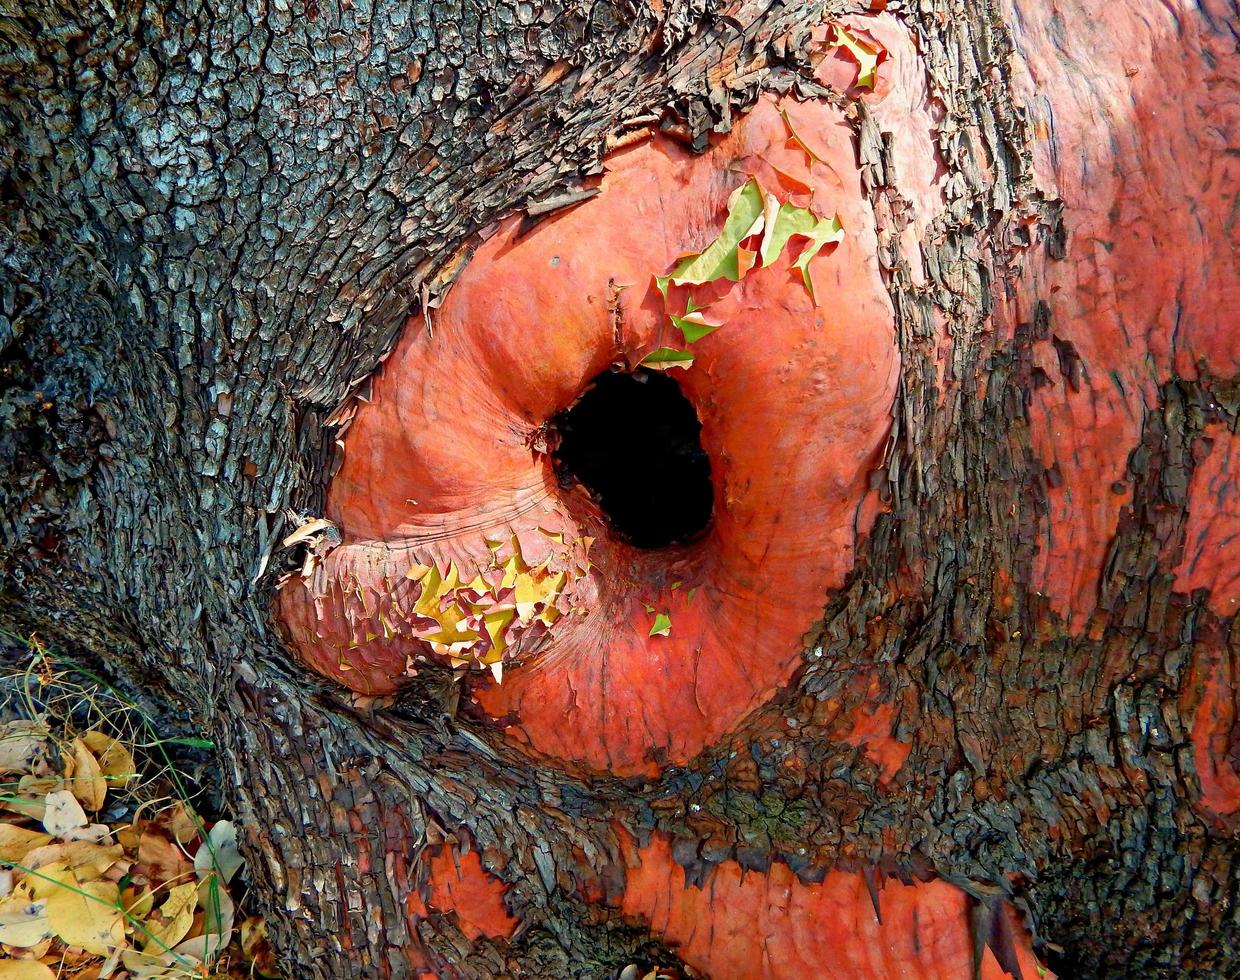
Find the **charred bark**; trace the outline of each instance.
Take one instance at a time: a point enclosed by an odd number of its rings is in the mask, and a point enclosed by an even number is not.
[[[886,6],[882,30],[903,33],[912,110],[842,95],[814,78],[809,34],[825,19],[861,12],[849,4],[360,4],[7,4],[0,15],[0,126],[3,130],[0,308],[0,624],[94,655],[130,688],[190,717],[213,737],[275,940],[298,976],[604,976],[635,963],[737,975],[745,965],[701,955],[671,912],[655,927],[635,894],[643,857],[670,897],[743,870],[787,884],[822,882],[834,868],[859,872],[881,908],[884,881],[946,881],[971,896],[973,936],[1008,964],[1008,906],[1036,930],[1037,948],[1064,975],[1225,975],[1239,954],[1235,714],[1236,492],[1229,483],[1240,409],[1240,348],[1223,311],[1235,298],[1235,178],[1224,143],[1236,102],[1235,7],[1137,4],[1135,13],[937,0]],[[338,458],[334,413],[365,386],[411,316],[428,314],[486,227],[513,211],[539,217],[585,198],[607,149],[652,122],[702,151],[766,90],[835,100],[847,109],[899,339],[901,374],[889,448],[873,479],[883,504],[845,586],[830,596],[795,680],[711,749],[652,778],[583,777],[528,758],[459,707],[459,688],[432,670],[396,706],[370,705],[306,674],[290,656],[271,612],[276,579],[303,555],[280,544],[300,516],[320,514]]]

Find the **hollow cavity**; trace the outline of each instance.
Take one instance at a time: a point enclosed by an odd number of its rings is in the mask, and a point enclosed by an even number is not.
[[[642,369],[632,373],[605,372],[597,377],[573,406],[556,416],[552,424],[561,437],[553,458],[557,475],[563,485],[581,484],[592,494],[617,534],[636,548],[653,549],[691,541],[705,529],[711,518],[713,499],[710,461],[700,442],[701,424],[692,405],[672,376]]]

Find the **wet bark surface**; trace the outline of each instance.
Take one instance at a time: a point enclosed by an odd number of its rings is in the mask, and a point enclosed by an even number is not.
[[[749,876],[790,889],[856,871],[878,902],[917,881],[960,889],[974,939],[1011,964],[1009,908],[1037,933],[1036,947],[1062,975],[1225,975],[1240,952],[1237,928],[1236,544],[1240,515],[1230,480],[1240,406],[1240,353],[1235,336],[1235,163],[1225,144],[1236,106],[1235,6],[1134,4],[1132,10],[935,1],[866,18],[843,4],[432,4],[6,5],[0,11],[0,529],[0,624],[98,657],[128,686],[196,722],[213,737],[273,935],[298,976],[602,976],[655,964],[723,976],[779,972],[737,940],[726,953],[700,948],[679,913],[680,893]],[[889,447],[873,482],[884,501],[845,585],[830,596],[793,681],[713,748],[652,778],[586,778],[526,758],[459,710],[460,689],[432,670],[394,706],[367,702],[309,676],[292,660],[271,612],[275,580],[304,556],[280,543],[301,517],[319,515],[338,459],[337,424],[411,317],[433,308],[487,225],[515,210],[539,217],[586,194],[608,147],[653,124],[703,149],[766,89],[834,99],[847,108],[903,359]],[[830,90],[810,62],[810,32],[826,18],[852,14],[888,46],[902,103]],[[726,922],[726,902],[694,913]]]

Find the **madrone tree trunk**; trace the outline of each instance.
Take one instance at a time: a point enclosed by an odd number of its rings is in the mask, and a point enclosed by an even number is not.
[[[1236,245],[1237,8],[1230,2],[955,0],[871,4],[597,0],[589,3],[6,1],[0,14],[0,287],[0,624],[91,656],[131,689],[210,733],[269,925],[293,977],[608,976],[653,968],[715,977],[910,974],[1030,969],[1029,946],[1062,976],[1224,975],[1236,968],[1240,766],[1234,677],[1238,666],[1240,329]],[[849,215],[839,250],[814,259],[819,315],[838,325],[856,297],[824,288],[856,272],[881,286],[858,327],[890,340],[892,383],[862,476],[778,501],[809,541],[818,510],[856,514],[833,548],[811,622],[791,657],[762,630],[729,639],[750,663],[780,662],[736,715],[700,723],[701,745],[657,746],[614,768],[533,751],[472,701],[487,677],[427,662],[394,698],[366,698],[305,668],[277,616],[277,587],[350,533],[348,513],[284,546],[297,527],[328,513],[332,476],[357,455],[372,384],[434,355],[435,322],[463,273],[481,290],[504,235],[574,247],[569,218],[603,231],[641,220],[673,258],[718,234],[726,195],[746,179],[719,164],[718,201],[674,235],[650,206],[605,205],[604,154],[648,152],[693,168],[774,106],[818,106],[831,125],[790,130],[779,146],[827,182],[812,206]],[[830,35],[834,23],[886,52],[871,89]],[[647,286],[607,276],[608,255],[589,255],[597,295]],[[537,294],[544,272],[532,267],[503,288]],[[508,675],[542,677],[537,659]]]

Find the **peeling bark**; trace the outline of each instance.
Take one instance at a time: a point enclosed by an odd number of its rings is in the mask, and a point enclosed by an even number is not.
[[[1234,4],[889,3],[881,14],[839,4],[682,3],[563,5],[186,4],[5,6],[0,12],[0,576],[0,623],[92,655],[135,691],[191,718],[214,738],[272,934],[297,976],[606,976],[634,963],[721,975],[797,975],[806,953],[773,895],[790,893],[810,920],[878,906],[889,938],[921,928],[904,894],[951,911],[951,949],[935,960],[997,974],[1032,947],[1063,975],[1224,975],[1236,959],[1240,761],[1236,734],[1236,440],[1240,402],[1234,148],[1238,64]],[[451,679],[427,670],[395,706],[361,703],[295,664],[273,620],[278,574],[301,565],[305,546],[280,547],[298,516],[324,514],[342,416],[411,320],[420,325],[495,221],[525,211],[532,236],[565,204],[585,209],[605,152],[651,124],[703,151],[766,92],[829,99],[846,114],[901,359],[889,446],[871,484],[881,500],[789,683],[686,762],[623,780],[533,761],[460,707]],[[813,31],[833,16],[870,31],[890,52],[873,95],[849,89],[840,62],[814,52]],[[728,938],[707,946],[684,925],[688,915]],[[840,970],[867,970],[858,946],[839,953]]]

